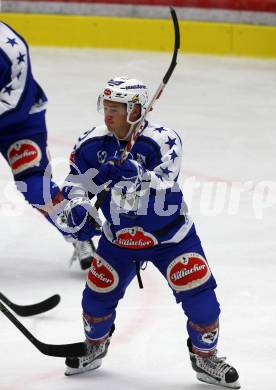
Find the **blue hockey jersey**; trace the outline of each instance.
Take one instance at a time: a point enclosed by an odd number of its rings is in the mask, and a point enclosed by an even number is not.
[[[110,191],[101,208],[106,220],[103,227],[104,234],[109,241],[121,247],[132,249],[144,249],[162,244],[177,243],[185,237],[192,225],[192,221],[187,214],[187,208],[184,201],[182,192],[177,181],[181,166],[182,148],[181,141],[177,133],[171,129],[149,123],[146,121],[143,132],[136,141],[128,158],[138,161],[143,167],[145,171],[143,178],[142,186],[137,191],[122,193],[114,188]],[[92,196],[96,193],[91,185],[100,167],[105,161],[120,156],[126,145],[125,141],[119,141],[113,134],[109,132],[106,126],[99,126],[92,129],[79,138],[72,154],[71,172],[64,185],[65,197],[70,198],[70,194],[80,194],[85,192]]]
[[[24,39],[10,27],[4,23],[0,22],[0,135],[10,133],[18,130],[16,125],[26,120],[29,115],[45,110],[47,99],[42,89],[34,79],[32,73],[28,46]],[[29,134],[25,131],[25,135]]]

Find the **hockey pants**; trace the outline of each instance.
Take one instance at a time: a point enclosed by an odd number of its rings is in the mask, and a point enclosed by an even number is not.
[[[104,338],[108,333],[115,320],[118,301],[123,298],[127,287],[136,275],[136,267],[137,261],[141,264],[146,261],[151,262],[165,278],[175,297],[177,303],[181,303],[184,312],[187,318],[187,329],[193,345],[197,349],[205,353],[215,349],[218,337],[218,320],[220,309],[214,290],[216,286],[216,282],[211,272],[194,226],[193,225],[188,234],[181,242],[171,245],[160,245],[153,248],[141,250],[131,250],[119,247],[111,243],[103,236],[101,237],[96,255],[92,262],[88,275],[86,286],[84,290],[82,303],[83,309],[84,328],[87,339],[94,341]]]

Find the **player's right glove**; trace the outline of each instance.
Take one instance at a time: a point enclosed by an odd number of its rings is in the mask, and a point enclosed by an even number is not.
[[[101,221],[99,217],[98,212],[95,207],[92,206],[88,198],[82,197],[78,197],[69,201],[65,207],[63,213],[64,218],[67,224],[71,229],[71,233],[73,237],[80,241],[86,241],[90,239],[94,236],[101,235]]]
[[[119,159],[112,159],[101,165],[98,175],[93,179],[97,185],[101,185],[105,183],[108,185],[116,186],[117,188],[121,188],[128,184],[128,193],[132,189],[134,192],[141,184],[143,179],[143,175],[145,171],[144,167],[136,161],[131,159],[127,159],[121,164],[119,164]]]

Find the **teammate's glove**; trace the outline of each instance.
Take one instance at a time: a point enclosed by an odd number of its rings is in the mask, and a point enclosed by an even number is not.
[[[97,210],[91,204],[88,198],[83,197],[81,198],[75,198],[68,202],[69,203],[65,206],[63,214],[68,226],[71,228],[71,232],[74,238],[78,239],[80,241],[84,241],[88,240],[94,236],[101,235],[101,221],[98,214]]]
[[[111,180],[111,184],[116,188],[121,188],[129,184],[128,188],[131,187],[137,189],[141,183],[143,178],[144,170],[143,166],[136,161],[131,159],[128,159],[122,163],[124,164],[119,164],[119,160],[112,160],[105,162],[107,163],[102,164],[99,170],[99,174],[97,175],[98,183],[102,184]]]

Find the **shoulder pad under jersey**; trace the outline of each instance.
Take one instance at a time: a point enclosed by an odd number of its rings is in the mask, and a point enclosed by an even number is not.
[[[84,132],[78,139],[76,144],[74,150],[77,150],[81,148],[84,144],[95,141],[100,138],[111,136],[113,135],[110,133],[105,125],[103,125],[101,126],[93,127],[89,130]]]

